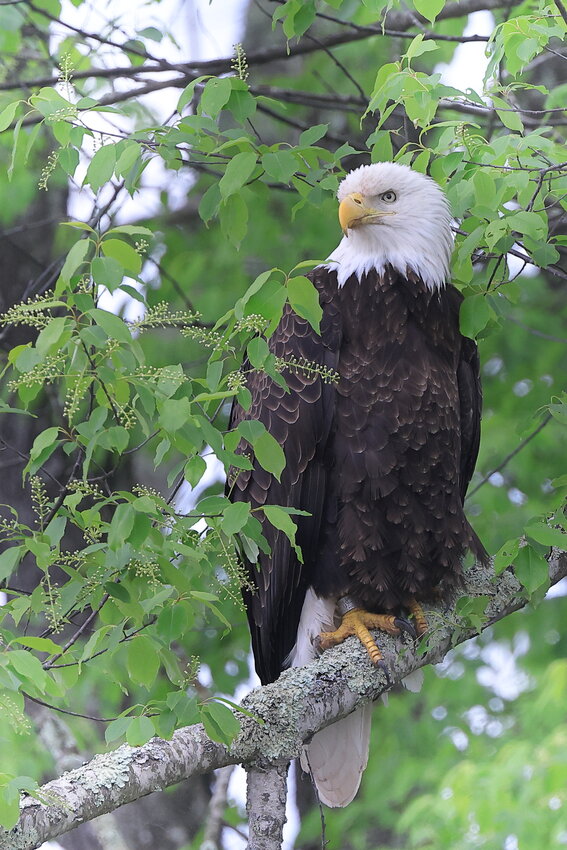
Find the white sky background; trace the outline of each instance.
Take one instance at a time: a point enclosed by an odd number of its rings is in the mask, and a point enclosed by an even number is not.
[[[168,60],[211,59],[231,55],[233,44],[241,39],[246,0],[165,0],[157,5],[133,5],[130,0],[115,0],[102,4],[92,0],[89,6],[76,9],[69,1],[64,4],[64,20],[88,31],[101,32],[107,18],[122,9],[131,35],[135,29],[151,25],[172,30],[178,42],[178,48],[170,42],[150,43],[149,50],[159,56],[165,55]],[[172,207],[183,205],[192,178],[181,174],[171,175],[156,158],[144,173],[145,190],[120,205],[119,220],[125,223],[156,212],[160,208],[159,192],[166,190]],[[457,47],[453,61],[449,64],[440,64],[435,70],[442,72],[444,83],[465,91],[469,87],[481,94],[486,61],[484,43],[467,43]],[[522,652],[494,642],[485,653],[486,685],[495,677],[501,688],[509,694],[519,687],[519,671],[514,661]],[[208,455],[206,477],[194,492],[187,484],[178,497],[178,507],[189,510],[203,490],[223,475],[222,466]],[[165,121],[173,114],[180,92],[177,88],[158,92],[147,97],[148,105]],[[75,186],[71,192],[69,216],[86,221],[92,212],[92,193]],[[290,787],[283,850],[291,850],[300,824],[294,803],[294,789]],[[493,15],[482,10],[471,15],[465,33],[490,35],[494,25]],[[245,773],[238,767],[231,780],[229,794],[240,806],[245,804]],[[241,850],[246,843],[229,830],[225,830],[223,838],[226,850]],[[107,297],[103,307],[119,312],[124,305],[125,296]],[[108,131],[107,119],[99,113],[92,113],[92,126]],[[236,698],[240,699],[258,680],[252,672],[250,680],[239,687]],[[43,844],[42,850],[62,850],[58,843]],[[116,88],[132,88],[132,81],[116,81]],[[110,120],[126,128],[127,123],[113,115]],[[139,315],[140,305],[135,302],[133,308],[134,315]]]

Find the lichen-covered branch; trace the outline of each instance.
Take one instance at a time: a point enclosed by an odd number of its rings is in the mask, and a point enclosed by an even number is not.
[[[355,639],[350,639],[308,666],[285,671],[275,683],[254,690],[243,703],[256,719],[241,715],[242,729],[230,750],[208,738],[201,725],[179,729],[170,741],[154,738],[146,745],[136,748],[124,745],[109,753],[97,756],[90,762],[43,786],[40,801],[27,797],[23,800],[20,820],[14,829],[0,834],[0,850],[31,850],[84,822],[157,790],[161,790],[191,776],[231,764],[283,766],[299,754],[302,746],[315,732],[351,712],[361,703],[375,699],[389,687],[382,672],[371,667],[365,652]],[[450,648],[476,634],[476,630],[456,623],[453,612],[432,609],[428,618],[433,627],[426,654],[422,654],[412,642],[404,638],[405,651],[400,654],[400,640],[380,635],[381,648],[391,671],[391,682],[395,683],[423,665],[440,662]],[[469,596],[488,596],[484,628],[527,604],[521,586],[510,569],[495,578],[491,567],[476,566],[467,572],[464,593]],[[553,585],[567,575],[567,553],[553,550],[548,560],[550,580]]]

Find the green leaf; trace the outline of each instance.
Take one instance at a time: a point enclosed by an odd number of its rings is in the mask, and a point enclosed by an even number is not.
[[[270,277],[274,269],[269,269],[257,276],[246,292],[238,301],[235,306],[235,315],[237,319],[242,319],[245,314],[245,308],[250,298],[255,294],[260,291],[266,282]]]
[[[60,112],[67,113],[74,110],[74,106],[52,87],[44,87],[39,90],[39,92],[31,96],[30,101],[35,108],[45,117],[54,116],[54,113]]]
[[[5,131],[9,127],[13,120],[18,106],[21,100],[18,100],[13,102],[3,109],[0,113],[0,132]]]
[[[4,793],[4,789],[0,787],[0,825],[6,830],[11,830],[18,822],[20,814],[20,805],[19,794],[13,797],[7,798]]]
[[[215,77],[208,80],[203,90],[199,106],[199,112],[215,119],[220,111],[225,105],[229,99],[232,89],[231,79],[226,77],[222,78]],[[182,98],[180,98],[180,105],[182,102]],[[187,92],[187,88],[184,93]]]
[[[86,231],[92,233],[96,235],[96,231],[87,223],[79,220],[73,220],[75,221],[61,222],[60,225],[62,226],[69,227],[80,230]]]
[[[11,546],[3,551],[0,555],[0,581],[8,578],[15,571],[24,552],[24,548],[20,546]]]
[[[236,121],[242,124],[254,115],[257,107],[256,100],[249,91],[246,82],[232,78],[233,86],[230,97],[224,108],[231,111]],[[237,88],[239,83],[243,88]]]
[[[319,294],[317,290],[310,280],[303,276],[297,276],[289,279],[287,285],[287,294],[289,303],[295,312],[301,317],[307,320],[314,330],[318,333],[320,332],[320,324],[323,313],[319,300]]]
[[[240,730],[240,723],[233,713],[227,706],[215,701],[211,701],[202,706],[200,710],[201,719],[207,734],[211,739],[226,746],[230,746]]]
[[[115,291],[120,285],[124,276],[124,268],[117,260],[111,257],[106,256],[93,259],[92,264],[92,272],[94,280],[97,284],[105,286],[111,292]]]
[[[220,194],[224,200],[237,192],[243,187],[250,177],[256,167],[257,158],[255,152],[242,152],[235,155],[228,163],[224,174],[219,183]]]
[[[54,547],[58,547],[66,529],[67,517],[63,515],[56,515],[51,520],[45,529],[44,534],[48,539],[51,546]]]
[[[123,240],[110,238],[102,241],[101,249],[105,256],[115,260],[128,271],[135,276],[140,274],[142,263],[142,259],[139,253],[129,244]]]
[[[274,331],[282,315],[282,312],[287,299],[287,291],[286,287],[276,280],[272,278],[265,282],[258,292],[253,294],[247,299],[244,311],[244,315],[258,314],[266,319],[270,323],[266,331],[267,336]]]
[[[427,19],[429,21],[433,23],[445,5],[445,0],[414,0],[414,6],[417,12]]]
[[[193,489],[199,482],[206,471],[207,467],[206,462],[201,455],[195,455],[189,459],[185,465],[184,470],[184,476]]]
[[[132,719],[128,726],[126,733],[126,740],[130,746],[141,746],[148,742],[155,734],[155,728],[151,718],[144,716],[140,716]]]
[[[462,302],[460,310],[460,330],[463,335],[474,339],[486,326],[491,317],[491,311],[486,297],[481,294],[468,297]]]
[[[273,436],[265,430],[260,436],[255,439],[253,445],[254,453],[256,458],[262,467],[276,477],[278,481],[281,479],[281,474],[285,466],[285,455],[282,448]]]
[[[405,54],[404,54],[409,64],[413,58],[418,57],[424,53],[434,51],[438,49],[438,45],[432,40],[425,40],[424,34],[420,33],[412,40]]]
[[[105,739],[107,744],[113,743],[124,736],[132,722],[132,718],[128,717],[120,717],[108,724],[105,731]]]
[[[191,404],[187,398],[179,399],[166,399],[159,404],[160,414],[160,422],[163,428],[168,432],[173,433],[184,426],[191,414]]]
[[[71,334],[70,325],[67,317],[60,316],[52,319],[46,327],[44,327],[38,336],[36,343],[36,348],[40,353],[44,355],[49,353],[50,349],[57,345],[61,346],[63,336],[67,342]]]
[[[328,130],[329,124],[319,124],[311,127],[300,134],[299,141],[299,146],[304,147],[309,147],[322,138]]]
[[[62,442],[58,438],[60,428],[55,426],[42,431],[35,439],[30,452],[29,460],[23,471],[23,475],[34,475],[43,464],[53,453]]]
[[[97,442],[100,447],[115,450],[121,454],[127,447],[129,442],[130,432],[122,426],[110,426],[103,431],[99,436]]]
[[[47,638],[35,637],[31,636],[29,637],[20,637],[11,641],[10,644],[17,643],[37,651],[49,653],[50,655],[59,653],[63,650],[58,644],[54,643],[51,639]]]
[[[107,231],[105,238],[112,234],[121,233],[132,236],[143,236],[151,238],[155,235],[152,230],[144,226],[138,225],[119,225],[121,226],[114,227]]]
[[[243,197],[237,193],[227,198],[220,208],[219,213],[221,228],[223,234],[235,247],[239,247],[248,230],[248,207]]]
[[[547,229],[546,224],[541,215],[537,213],[523,210],[520,210],[507,217],[507,222],[512,229],[528,236],[536,240],[541,238],[545,238],[547,234]]]
[[[266,340],[262,337],[258,336],[253,338],[247,345],[247,356],[252,366],[256,369],[262,369],[270,353]]]
[[[303,563],[303,558],[301,550],[296,544],[295,539],[297,527],[286,510],[279,506],[270,505],[263,508],[264,513],[269,522],[276,528],[284,533],[289,540],[300,562]]]
[[[217,214],[221,200],[221,197],[218,183],[213,183],[206,191],[203,195],[199,203],[198,211],[201,218],[206,224],[208,222]]]
[[[266,153],[262,158],[262,164],[267,174],[275,180],[283,183],[288,184],[297,169],[298,165],[296,157],[290,150],[281,150]]]
[[[79,163],[79,152],[73,147],[60,148],[58,155],[58,162],[62,169],[71,177],[73,176]],[[66,123],[65,126],[69,126]]]
[[[108,144],[100,148],[95,154],[88,167],[83,184],[84,185],[90,185],[92,190],[96,193],[102,186],[110,180],[113,174],[116,161],[116,144]]]
[[[189,83],[184,89],[178,100],[177,106],[177,110],[180,114],[186,105],[190,103],[194,96],[196,86],[200,85],[204,80],[208,79],[208,76],[200,76]]]
[[[493,103],[499,118],[504,126],[513,131],[522,133],[525,128],[518,112],[513,109],[507,101],[494,95],[491,95]]]
[[[117,159],[115,169],[116,173],[124,177],[128,174],[132,167],[142,156],[142,149],[141,145],[133,141],[128,141]]]
[[[151,639],[143,635],[139,635],[128,642],[127,665],[128,673],[131,679],[138,684],[143,685],[149,689],[155,682],[159,669],[160,665],[158,653],[156,645]]]
[[[106,593],[113,598],[125,603],[129,603],[132,601],[129,593],[125,586],[118,582],[108,581],[103,586]]]
[[[98,326],[102,328],[109,338],[113,338],[123,343],[132,344],[132,339],[131,334],[126,324],[121,318],[110,312],[99,308],[93,308],[88,311]]]
[[[246,502],[236,502],[231,504],[224,510],[221,522],[221,527],[225,534],[229,535],[233,535],[237,533],[244,527],[248,520],[250,515],[250,504]]]
[[[134,524],[136,513],[131,504],[129,502],[119,504],[116,508],[113,515],[108,535],[108,544],[111,549],[115,550],[119,548],[127,541]]]
[[[48,678],[47,674],[38,658],[30,652],[26,650],[14,650],[8,653],[7,658],[8,663],[19,676],[32,683],[39,691],[44,691],[46,687]]]
[[[65,284],[69,284],[71,277],[79,268],[85,260],[91,246],[91,240],[87,239],[81,239],[75,243],[68,253],[60,273],[60,277]]]
[[[558,528],[552,528],[542,522],[541,524],[532,524],[526,527],[525,532],[526,536],[545,546],[550,546],[559,548],[563,550],[567,549],[567,533]]]
[[[514,563],[514,573],[518,579],[525,588],[529,595],[533,594],[537,589],[549,582],[549,569],[547,561],[544,557],[534,550],[532,546],[528,544],[520,549]]]

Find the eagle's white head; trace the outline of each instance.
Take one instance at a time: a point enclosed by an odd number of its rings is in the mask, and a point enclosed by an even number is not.
[[[388,263],[404,275],[408,269],[417,273],[430,289],[441,288],[448,279],[453,240],[450,226],[452,218],[446,196],[434,180],[401,164],[385,162],[360,167],[350,172],[339,185],[337,196],[340,203],[339,219],[345,236],[329,258],[328,268],[336,268],[340,287],[353,273],[360,279],[364,273],[374,269],[381,272]]]

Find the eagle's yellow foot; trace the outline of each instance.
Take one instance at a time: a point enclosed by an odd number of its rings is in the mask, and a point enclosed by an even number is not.
[[[343,642],[347,637],[356,636],[366,649],[372,662],[376,666],[382,666],[382,655],[374,639],[368,629],[379,629],[393,636],[398,636],[401,632],[399,627],[403,627],[399,619],[391,615],[370,613],[359,607],[353,607],[342,615],[342,622],[339,628],[331,632],[321,632],[317,642],[319,649],[324,650]]]
[[[428,624],[423,610],[420,604],[413,598],[408,601],[407,606],[414,620],[418,637],[424,636],[428,629]]]

